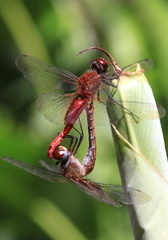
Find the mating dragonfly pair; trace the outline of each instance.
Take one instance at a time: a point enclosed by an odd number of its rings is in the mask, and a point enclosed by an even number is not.
[[[119,203],[129,204],[133,204],[130,194],[136,192],[137,198],[137,203],[143,202],[145,198],[145,194],[135,189],[124,189],[120,186],[115,185],[101,184],[84,179],[83,177],[90,173],[94,168],[96,157],[96,144],[94,116],[94,106],[98,104],[98,102],[105,104],[107,99],[115,102],[122,107],[122,102],[116,102],[108,90],[110,86],[114,88],[118,87],[113,82],[114,79],[119,79],[120,75],[123,74],[124,70],[118,67],[111,55],[106,51],[99,47],[90,47],[80,52],[79,54],[92,49],[96,49],[101,51],[106,54],[110,61],[110,63],[106,60],[102,58],[91,61],[91,70],[79,77],[67,71],[55,67],[51,67],[37,59],[27,55],[21,55],[16,60],[16,65],[21,71],[25,77],[37,87],[47,90],[52,90],[52,92],[45,92],[39,96],[36,103],[39,111],[42,112],[46,119],[53,123],[61,123],[64,118],[65,127],[51,143],[48,152],[48,158],[57,160],[56,164],[60,164],[60,169],[59,173],[56,167],[43,161],[39,161],[44,168],[42,168],[7,157],[3,157],[4,160],[46,180],[53,182],[71,181],[88,194],[102,201],[117,207],[122,205]],[[85,110],[86,113],[88,129],[89,143],[88,151],[82,163],[81,164],[75,156],[84,135],[82,134],[76,146],[71,149],[60,144],[66,138],[76,122]],[[131,105],[136,105],[137,110],[140,103],[127,103],[128,109],[124,109],[137,117],[136,113],[131,111]],[[140,62],[143,69],[147,67],[148,69],[152,63],[150,60],[144,60]],[[112,72],[109,71],[110,64],[114,67]],[[164,116],[164,110],[160,109],[160,115]],[[125,72],[125,74],[129,74],[129,72]]]

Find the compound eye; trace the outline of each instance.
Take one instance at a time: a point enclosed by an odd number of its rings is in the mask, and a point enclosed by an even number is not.
[[[54,159],[58,160],[60,162],[64,162],[68,161],[70,154],[69,150],[64,146],[60,145],[54,150],[53,154],[54,158]]]
[[[109,67],[109,63],[103,58],[99,59],[97,59],[92,61],[90,65],[90,68],[93,70],[91,71],[96,71],[98,74],[107,72],[107,71]]]

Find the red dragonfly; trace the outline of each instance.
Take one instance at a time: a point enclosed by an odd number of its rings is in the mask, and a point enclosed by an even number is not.
[[[118,185],[114,185],[98,183],[88,180],[83,178],[88,172],[87,168],[89,167],[90,161],[92,157],[92,151],[89,150],[82,163],[65,147],[60,145],[56,148],[55,153],[56,157],[58,157],[58,161],[60,164],[60,171],[53,165],[42,160],[40,160],[40,163],[44,168],[32,165],[31,164],[16,160],[12,158],[6,157],[1,158],[11,164],[21,168],[28,172],[29,172],[39,177],[48,181],[56,183],[60,183],[69,181],[69,182],[73,183],[83,191],[88,194],[100,201],[110,204],[116,207],[121,207],[121,204],[139,204],[144,203],[150,201],[150,197],[141,191],[136,189],[123,189],[123,187]],[[133,201],[131,198],[131,194],[135,194],[133,195],[136,196],[136,200]]]
[[[111,74],[109,80],[106,75],[101,74],[106,73],[109,67],[109,63],[103,58],[92,61],[91,66],[91,71],[84,74],[79,78],[69,72],[55,67],[51,67],[45,64],[39,60],[33,57],[26,55],[22,55],[16,58],[16,65],[21,71],[26,78],[32,82],[38,87],[45,89],[49,89],[54,90],[59,93],[48,92],[41,95],[37,100],[37,106],[39,110],[43,113],[46,118],[55,123],[59,117],[60,112],[62,112],[61,102],[63,101],[68,102],[68,107],[66,107],[64,102],[64,109],[66,109],[66,113],[64,116],[64,121],[65,127],[51,143],[48,152],[48,158],[54,158],[54,152],[56,148],[67,135],[70,131],[79,117],[81,113],[85,110],[87,110],[91,102],[93,102],[94,95],[99,91],[100,85],[104,83],[113,86],[111,82],[112,78]],[[112,57],[104,49],[97,47],[91,47],[102,51],[110,58],[111,62],[114,67],[115,73],[119,74],[121,70],[116,64]],[[59,95],[60,91],[68,91],[70,94],[60,94]]]
[[[114,70],[113,72],[108,72],[109,65],[108,61],[103,58],[97,59],[92,61],[90,66],[91,70],[78,77],[71,73],[65,70],[54,67],[51,67],[35,58],[27,55],[18,56],[16,60],[16,66],[20,69],[24,76],[36,86],[42,89],[51,90],[55,92],[46,92],[39,96],[37,100],[37,107],[43,114],[50,122],[60,124],[64,118],[65,127],[51,143],[48,152],[48,158],[55,158],[54,154],[57,147],[68,134],[73,127],[78,118],[79,118],[84,110],[88,112],[91,105],[93,110],[93,100],[97,99],[99,101],[105,103],[107,98],[110,98],[113,102],[114,100],[108,91],[108,87],[111,86],[115,87],[112,80],[118,78],[122,71],[122,69],[118,67],[111,55],[103,49],[99,47],[91,47],[80,52],[79,54],[90,49],[98,49],[107,55]],[[92,119],[87,118],[88,126],[92,128],[94,124],[93,114],[91,114]],[[144,66],[150,66],[151,62],[148,60],[144,60],[140,63]],[[94,153],[96,159],[96,141]],[[138,103],[136,103],[136,109],[138,109]],[[131,112],[131,109],[127,110]],[[92,126],[88,125],[92,123]],[[148,112],[147,108],[146,112]]]

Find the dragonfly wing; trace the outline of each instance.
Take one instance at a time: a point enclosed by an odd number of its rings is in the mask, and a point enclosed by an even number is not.
[[[116,207],[121,207],[122,205],[120,204],[141,204],[147,202],[149,202],[151,199],[148,195],[138,190],[132,189],[125,190],[121,187],[123,186],[104,184],[98,184],[98,183],[83,179],[77,179],[79,180],[71,179],[67,179],[60,174],[55,167],[42,160],[40,162],[41,165],[45,167],[46,168],[43,168],[11,158],[7,157],[1,157],[3,160],[13,165],[23,169],[28,172],[41,178],[54,183],[73,182],[76,186],[89,195],[90,195],[98,200],[112,205]],[[136,194],[136,199],[134,196],[134,201],[132,201],[131,196],[131,194]]]
[[[118,204],[118,203],[127,204],[125,205],[134,204],[142,204],[151,201],[151,197],[145,193],[137,189],[131,188],[124,189],[123,186],[119,185],[104,184],[100,183],[99,185],[104,192],[107,196]],[[131,195],[134,195],[134,198],[132,199]]]
[[[110,204],[116,207],[121,207],[120,201],[114,198],[108,196],[103,190],[97,183],[85,180],[86,181],[74,182],[76,186],[80,188],[82,191],[91,196],[97,200],[105,203]]]
[[[49,170],[53,172],[57,172],[58,171],[55,165],[53,165],[43,160],[39,160],[40,165]],[[50,161],[51,161],[51,160],[50,159]],[[55,161],[55,160],[54,159],[54,161]]]
[[[149,120],[161,118],[165,116],[166,112],[164,108],[160,106],[158,106],[152,103],[140,102],[126,101],[114,100],[113,98],[109,98],[108,101],[111,101],[116,103],[114,110],[116,115],[121,119],[123,119],[126,115],[130,115],[130,117],[126,120],[131,122],[133,121],[137,122],[145,120]],[[122,109],[123,111],[120,110]]]
[[[153,61],[150,59],[145,59],[138,61],[123,68],[122,70],[126,72],[126,71],[130,71],[130,68],[133,73],[134,70],[134,66],[136,71],[136,65],[139,64],[141,68],[142,69],[146,72],[147,71],[153,67]]]
[[[26,78],[31,82],[37,87],[42,89],[60,91],[58,92],[68,91],[68,92],[76,90],[76,86],[78,79],[75,75],[65,70],[54,67],[52,67],[33,57],[28,55],[21,55],[17,57],[15,61],[16,65],[23,74],[25,78]]]
[[[96,96],[94,99],[94,121],[96,126],[104,126],[109,124],[109,120],[107,112],[106,105],[108,101],[111,101],[115,103],[115,114],[120,117],[117,117],[122,120],[126,114],[131,116],[127,119],[129,123],[130,122],[137,122],[147,120],[152,120],[164,117],[166,115],[166,111],[165,110],[162,106],[158,106],[154,104],[150,103],[140,102],[126,101],[114,100],[112,97],[107,100],[107,96],[106,93],[101,90],[101,94],[99,100],[99,102]],[[80,117],[81,119],[86,118],[85,113],[86,112],[82,113]],[[84,122],[83,120],[82,123]]]
[[[137,68],[137,64],[139,64],[142,70],[143,68],[144,72],[146,72],[153,67],[153,63],[151,59],[145,59],[138,61],[123,68],[122,67],[122,71],[127,72],[135,72]],[[107,83],[107,85],[113,84],[113,79],[117,79],[119,77],[117,76],[116,76],[114,71],[108,71],[108,72],[101,74],[100,74],[103,80],[105,80]]]
[[[57,124],[57,125],[64,122],[64,119],[69,106],[72,101],[72,98],[76,95],[72,94],[60,94],[52,92],[45,92],[39,96],[36,101],[36,105],[39,112],[43,114],[46,119],[52,123]],[[108,125],[109,121],[106,109],[106,105],[102,104],[95,99],[94,104],[95,109],[94,114],[95,121],[95,125]],[[86,111],[83,111],[80,115],[80,120],[82,124],[83,125],[87,126],[87,122]],[[76,120],[76,124],[79,124],[78,120],[77,122]]]
[[[96,126],[106,126],[110,124],[106,108],[106,105],[103,104],[97,101],[94,101],[94,121]]]
[[[96,100],[94,102],[93,100],[94,108],[94,125],[97,126],[103,126],[107,125],[106,126],[110,124],[109,121],[108,114],[107,116],[106,106],[102,104]],[[87,119],[86,111],[84,110],[79,116],[80,121],[82,124],[82,126],[88,126]],[[76,121],[75,124],[79,124],[79,121]]]
[[[98,184],[98,183],[82,179],[85,181],[82,181],[76,184],[75,182],[75,184],[86,193],[97,199],[99,201],[104,202],[108,204],[110,204],[116,207],[121,207],[123,203],[124,204],[128,205],[131,204],[140,204],[145,203],[150,201],[151,199],[149,196],[141,191],[134,189],[123,189],[123,187],[118,185],[102,184],[103,183]],[[132,200],[131,195],[132,194],[134,194],[134,200]]]
[[[66,182],[66,179],[58,172],[52,171],[48,169],[46,169],[27,163],[11,158],[7,157],[1,157],[3,160],[11,164],[23,169],[28,172],[33,174],[34,175],[35,175],[50,182]]]
[[[73,95],[67,94],[60,94],[52,92],[45,92],[39,96],[36,101],[36,105],[38,110],[43,114],[45,118],[51,122],[51,123],[58,124],[64,123],[64,121],[65,115],[70,103],[71,103]]]

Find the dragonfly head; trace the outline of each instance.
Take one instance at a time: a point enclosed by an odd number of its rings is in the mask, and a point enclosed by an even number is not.
[[[56,148],[53,153],[54,159],[58,160],[57,161],[56,164],[62,163],[64,164],[68,161],[70,154],[69,150],[64,146],[60,145],[57,147]]]
[[[107,72],[108,68],[109,68],[109,64],[108,61],[103,58],[99,58],[101,59],[96,59],[91,62],[90,66],[91,70],[97,72],[98,74]]]

